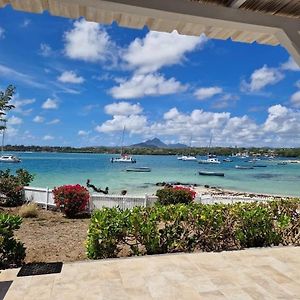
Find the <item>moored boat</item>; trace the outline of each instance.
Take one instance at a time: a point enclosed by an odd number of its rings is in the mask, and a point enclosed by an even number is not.
[[[9,163],[17,163],[22,162],[20,161],[22,160],[17,157],[13,155],[1,155],[0,158],[0,162]]]
[[[151,168],[147,167],[137,167],[135,168],[130,168],[126,169],[126,172],[151,172]]]
[[[223,162],[233,162],[233,160],[229,158],[225,158],[224,160],[223,158]]]
[[[257,165],[253,165],[254,168],[265,167],[267,167],[267,165],[259,164],[255,164]]]
[[[199,171],[199,173],[198,171],[199,175],[208,176],[217,176],[224,177],[225,175],[225,174],[221,172],[205,171]]]
[[[189,155],[185,156],[187,155],[183,155],[179,157],[177,157],[178,160],[187,161],[197,161],[197,158],[194,156]]]
[[[243,170],[250,169],[254,169],[254,167],[252,166],[246,166],[236,165],[235,168],[238,169],[245,169]]]
[[[202,160],[198,160],[198,163],[203,164],[218,164],[222,163],[217,159],[219,158],[209,158]]]
[[[121,157],[111,158],[110,162],[111,160],[111,163],[116,163],[114,162],[121,163],[136,163],[136,161],[132,156],[124,155],[119,156]]]

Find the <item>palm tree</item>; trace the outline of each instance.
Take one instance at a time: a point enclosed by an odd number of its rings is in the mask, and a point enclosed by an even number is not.
[[[1,91],[0,92],[0,122],[1,122],[0,126],[0,130],[4,131],[6,128],[6,122],[7,120],[5,119],[6,113],[15,107],[14,105],[10,104],[10,100],[11,101],[16,89],[13,85],[10,85],[6,88],[5,92]]]

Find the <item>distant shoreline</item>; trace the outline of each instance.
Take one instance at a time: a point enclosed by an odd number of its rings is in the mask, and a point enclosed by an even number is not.
[[[17,146],[7,145],[3,148],[5,152],[32,153],[42,153],[83,154],[97,154],[120,155],[121,149],[120,147],[108,147],[104,146],[94,147],[79,147],[81,148],[73,147],[47,146]],[[283,158],[300,158],[300,148],[278,148],[274,149],[268,148],[239,148],[217,147],[211,147],[209,152],[218,156],[229,156],[232,154],[247,152],[249,153],[250,157],[267,157],[267,155],[272,155]],[[156,147],[146,148],[124,147],[125,153],[129,155],[162,155],[169,156],[183,155],[206,156],[209,150],[205,147],[191,148],[154,148]]]

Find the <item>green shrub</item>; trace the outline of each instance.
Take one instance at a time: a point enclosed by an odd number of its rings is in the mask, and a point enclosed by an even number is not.
[[[63,212],[64,212],[66,216],[72,218],[81,213],[86,211],[89,200],[89,194],[88,190],[84,187],[78,184],[74,185],[66,185],[58,187],[53,189],[54,200],[57,207]]]
[[[139,207],[123,211],[118,208],[104,208],[93,213],[88,231],[87,244],[87,257],[94,259],[112,257],[117,257],[124,254],[123,248],[127,249],[125,255],[135,255],[169,253],[182,251],[189,252],[197,250],[206,251],[214,251],[235,250],[250,247],[256,247],[278,245],[300,244],[300,200],[287,200],[285,201],[274,201],[266,203],[240,203],[232,205],[217,204],[211,205],[195,204],[197,203],[170,205],[157,205],[151,208]]]
[[[195,192],[187,188],[176,187],[174,188],[170,187],[172,188],[166,188],[157,190],[156,195],[158,198],[157,202],[160,204],[164,205],[175,204],[184,203],[182,204],[187,204],[192,202],[195,196]]]
[[[22,218],[21,217],[4,214],[0,214],[0,269],[4,268],[18,266],[22,263],[25,257],[25,249],[22,243],[18,241],[14,237],[14,230],[19,229],[22,222]]]
[[[10,173],[10,168],[4,171],[0,170],[0,193],[3,197],[2,201],[1,201],[3,205],[8,206],[18,206],[23,204],[23,187],[28,185],[33,180],[34,176],[27,171],[23,169],[18,169],[15,175]]]

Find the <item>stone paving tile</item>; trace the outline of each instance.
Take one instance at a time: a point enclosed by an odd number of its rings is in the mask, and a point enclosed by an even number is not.
[[[174,300],[229,299],[256,300],[283,299],[300,300],[300,248],[294,247],[277,248],[250,249],[241,251],[214,253],[202,253],[149,256],[125,259],[115,259],[83,262],[64,264],[61,274],[56,274],[22,277],[16,277],[18,269],[1,271],[0,276],[0,281],[14,280],[4,300],[108,300],[121,299],[166,300],[170,299]]]

